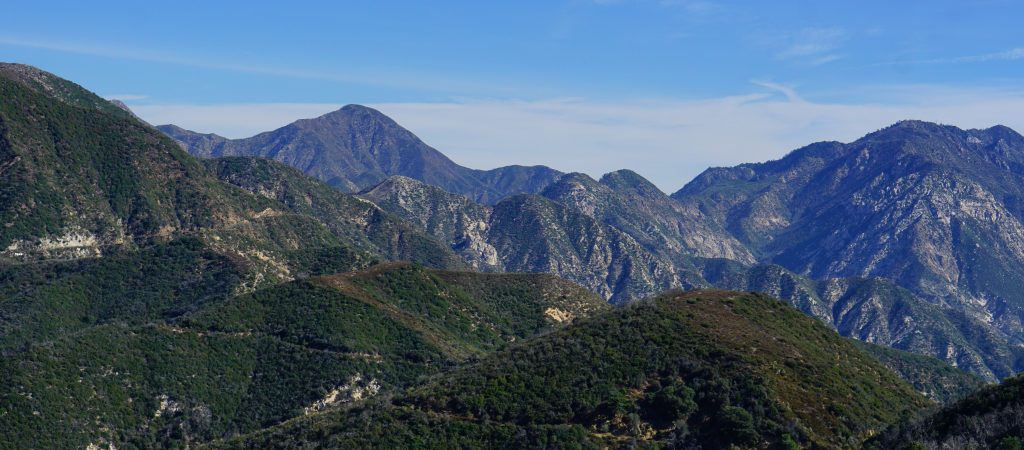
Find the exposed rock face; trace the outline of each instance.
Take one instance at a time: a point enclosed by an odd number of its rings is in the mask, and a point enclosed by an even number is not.
[[[953,310],[932,304],[923,298],[884,279],[834,278],[817,281],[797,274],[775,264],[747,266],[729,260],[705,260],[699,273],[709,285],[722,288],[761,292],[783,299],[799,309],[829,325],[842,335],[871,343],[936,357],[952,365],[979,375],[988,381],[995,381],[1019,371],[1018,361],[1024,351],[996,327]]]
[[[380,112],[364,106],[350,105],[317,118],[300,120],[282,128],[244,139],[231,140],[212,134],[200,134],[171,125],[159,126],[160,130],[177,140],[192,154],[199,157],[256,156],[273,159],[299,169],[345,192],[356,192],[375,185],[392,175],[403,175],[467,196],[479,202],[492,203],[510,195],[523,192],[537,192],[562,174],[547,167],[509,166],[487,171],[471,169],[458,165]]]
[[[473,266],[482,270],[553,273],[589,288],[614,302],[647,296],[665,289],[682,285],[672,261],[649,252],[633,238],[620,230],[574,209],[536,195],[520,195],[508,198],[493,206],[479,205],[464,197],[406,178],[394,177],[360,195],[383,208],[419,225],[439,239],[447,243]]]
[[[651,183],[632,171],[622,170],[604,175],[599,182],[583,174],[570,174],[563,177],[543,191],[541,195],[619,229],[635,239],[649,251],[680,264],[690,257],[713,258],[725,258],[749,264],[755,262],[753,255],[738,241],[722,228],[707,220],[695,207],[674,201]]]
[[[907,121],[871,134],[851,144],[818,143],[796,151],[778,161],[709,170],[672,196],[683,204],[698,208],[749,246],[762,261],[775,263],[818,280],[852,277],[876,277],[890,280],[948,311],[940,314],[960,314],[998,329],[1009,342],[1016,343],[1024,339],[1021,323],[1024,299],[1024,224],[1024,137],[1002,126],[983,130],[967,130],[921,122]]]
[[[403,176],[395,176],[389,178],[379,185],[360,195],[381,207],[420,227],[457,252],[474,269],[486,271],[501,271],[504,266],[495,249],[486,238],[490,226],[491,208],[471,201],[463,196],[449,193],[439,188]]]
[[[375,395],[381,390],[381,384],[375,379],[366,379],[360,374],[355,374],[345,384],[337,387],[328,392],[322,399],[318,400],[304,409],[304,414],[308,415],[336,405],[352,402],[356,402]]]
[[[932,355],[993,380],[1017,371],[1020,314],[1010,307],[1016,294],[1012,280],[1024,280],[1024,233],[1016,200],[1020,187],[986,177],[961,159],[978,158],[992,170],[1019,165],[1010,148],[1021,145],[1022,138],[1002,128],[974,132],[908,121],[850,144],[819,143],[797,151],[783,160],[728,169],[711,169],[670,199],[637,174],[622,170],[606,175],[598,182],[583,174],[569,174],[548,186],[540,195],[554,204],[533,196],[512,197],[490,208],[404,178],[392,178],[364,194],[368,199],[412,221],[451,246],[474,267],[484,270],[550,272],[578,282],[615,302],[629,301],[666,287],[712,286],[766,292],[784,299],[836,328],[840,333],[866,341]]]
[[[257,195],[276,201],[288,208],[291,212],[316,218],[335,234],[343,237],[351,246],[389,260],[406,260],[437,268],[464,268],[463,261],[446,246],[411,224],[387,212],[370,202],[355,196],[339,192],[320,181],[303,174],[298,170],[267,159],[247,157],[229,157],[205,160],[205,166],[221,180]],[[280,215],[280,211],[269,210],[256,214],[260,216]]]

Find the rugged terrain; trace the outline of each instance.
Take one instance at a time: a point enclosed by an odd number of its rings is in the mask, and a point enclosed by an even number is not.
[[[1015,339],[1020,339],[1022,300],[1018,287],[1024,279],[1024,210],[1020,204],[1024,187],[1024,137],[1005,127],[982,130],[966,130],[923,122],[907,121],[879,131],[850,144],[820,143],[795,151],[781,160],[726,169],[711,169],[672,196],[684,203],[696,206],[711,219],[732,232],[765,262],[773,262],[816,279],[839,277],[878,277],[888,279],[942,306],[955,308],[1002,330]]]
[[[15,448],[306,447],[482,446],[839,448],[961,445],[1013,446],[1021,436],[1015,409],[1017,380],[971,394],[984,383],[1015,374],[1024,360],[1017,311],[1019,150],[1024,139],[1007,129],[966,130],[908,121],[848,144],[818,143],[774,162],[711,170],[671,197],[631,171],[617,171],[599,178],[517,166],[483,173],[458,166],[376,111],[355,106],[251,139],[283,157],[228,156],[239,142],[185,133],[201,160],[125,109],[61,78],[28,66],[0,63],[0,379],[0,442]],[[307,175],[313,166],[335,174],[322,181]]]
[[[636,300],[668,288],[714,287],[759,290],[781,297],[848,336],[935,356],[994,380],[1020,371],[1021,301],[1016,286],[1024,280],[1024,228],[1022,224],[1020,167],[1024,138],[1005,127],[971,130],[907,120],[848,144],[824,141],[798,150],[777,161],[710,169],[669,197],[639,175],[623,169],[595,180],[584,174],[549,174],[498,195],[481,196],[476,188],[466,190],[462,172],[436,168],[422,172],[374,169],[374,183],[358,183],[341,189],[365,188],[362,196],[441,241],[476,270],[548,272],[576,281],[618,304]],[[367,148],[387,149],[393,160],[424,160],[435,151],[379,113],[350,105],[337,113],[303,122],[308,129],[335,130],[331,143],[343,134]],[[229,141],[167,129],[200,156],[257,151],[229,150]],[[324,162],[307,159],[296,165],[308,173],[326,167]],[[326,145],[294,144],[291,152],[307,154]],[[378,139],[369,141],[358,117],[376,127]],[[350,177],[369,172],[355,165],[344,170],[331,166]],[[260,136],[306,134],[279,130]]]

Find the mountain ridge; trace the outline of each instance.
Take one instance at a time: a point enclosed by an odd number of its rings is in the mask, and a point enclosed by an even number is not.
[[[1014,343],[1020,340],[1024,299],[1015,287],[1024,277],[1024,210],[1021,203],[1024,193],[1024,137],[1003,126],[979,130],[968,130],[917,121],[904,121],[870,134],[849,144],[815,143],[773,162],[710,169],[672,196],[680,201],[694,206],[746,243],[762,262],[775,263],[815,279],[834,277],[878,277],[888,279],[943,307],[960,310],[1003,331]]]
[[[206,158],[224,156],[256,156],[274,159],[301,170],[345,192],[356,192],[371,187],[390,175],[405,175],[441,187],[449,191],[466,195],[479,202],[492,203],[515,193],[537,191],[558,176],[559,172],[544,166],[509,166],[488,170],[470,169],[457,164],[379,111],[365,106],[351,104],[318,117],[298,120],[276,130],[260,133],[252,137],[232,140],[213,134],[200,134],[172,125],[163,125],[156,127],[178,141],[193,155]]]

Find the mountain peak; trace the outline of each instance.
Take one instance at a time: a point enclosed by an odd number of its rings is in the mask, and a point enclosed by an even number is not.
[[[0,77],[19,84],[39,94],[50,97],[67,104],[81,108],[92,109],[120,117],[128,117],[135,118],[135,116],[77,84],[59,77],[51,73],[29,65],[14,63],[6,63],[0,62]]]
[[[0,62],[0,76],[14,80],[35,79],[40,80],[44,78],[54,77],[55,76],[33,66],[16,63],[8,63]]]
[[[598,182],[588,175],[584,173],[578,172],[572,172],[564,175],[560,177],[557,181],[557,183],[563,184],[571,184],[592,185]]]
[[[602,176],[599,182],[604,185],[616,191],[626,190],[635,191],[639,193],[663,193],[651,182],[632,170],[626,169],[622,169],[605,174]]]
[[[582,193],[586,193],[586,197],[591,197],[600,192],[607,192],[608,188],[602,185],[588,175],[580,172],[571,172],[563,175],[544,189],[541,193],[541,196],[549,198],[558,198],[567,196],[567,195],[575,197]]]
[[[904,140],[919,139],[923,137],[937,137],[944,138],[961,136],[966,132],[958,127],[919,120],[903,120],[871,133],[858,140],[857,142],[865,141],[892,140]]]
[[[398,124],[392,119],[378,110],[363,105],[355,104],[348,104],[336,110],[325,114],[316,118],[299,120],[340,119],[351,120],[355,118],[361,118],[374,121],[384,122],[398,126]]]

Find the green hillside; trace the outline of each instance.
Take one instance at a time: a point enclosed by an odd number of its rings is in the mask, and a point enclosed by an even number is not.
[[[485,447],[500,448],[548,446],[563,448],[627,447],[634,445],[774,448],[797,446],[820,448],[852,448],[903,415],[925,408],[929,402],[864,352],[822,325],[778,301],[759,295],[720,291],[705,291],[686,294],[674,293],[592,318],[499,352],[396,397],[300,418],[243,438],[215,444],[219,448],[306,448]]]
[[[1024,396],[1024,377],[1018,376],[1007,380],[1001,384],[987,387],[934,413],[918,419],[902,421],[880,436],[872,440],[867,447],[873,449],[985,448],[1013,450],[1024,447]]]
[[[541,275],[488,275],[432,271],[408,264],[389,264],[359,272],[294,281],[228,299],[214,298],[182,314],[171,301],[168,308],[138,309],[96,316],[100,325],[83,324],[77,332],[11,349],[0,364],[0,373],[7,382],[0,388],[0,440],[20,448],[57,448],[82,447],[89,443],[111,443],[119,448],[181,446],[262,428],[327,406],[410,386],[467,360],[562,324],[546,312],[551,308],[580,318],[610,308],[600,298],[564,281]],[[504,314],[514,308],[516,316]]]

